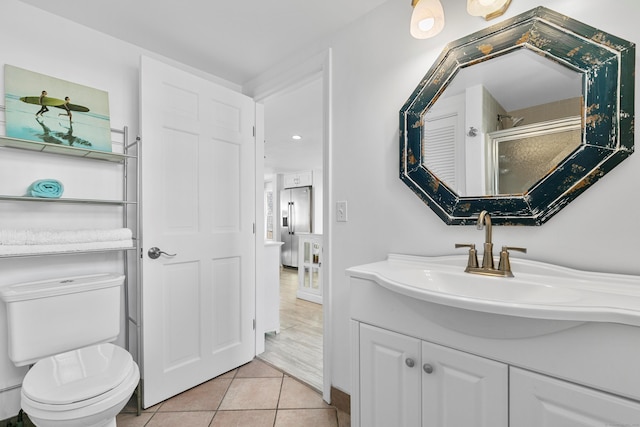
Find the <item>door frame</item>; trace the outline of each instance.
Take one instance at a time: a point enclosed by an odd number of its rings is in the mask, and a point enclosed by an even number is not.
[[[332,142],[332,52],[330,47],[320,53],[287,67],[285,73],[274,73],[275,78],[267,76],[262,83],[256,79],[243,87],[243,93],[254,98],[256,109],[262,113],[260,121],[256,118],[256,141],[264,140],[264,101],[271,96],[301,87],[320,77],[323,83],[323,266],[322,264],[324,278],[322,302],[323,312],[323,376],[322,395],[326,402],[331,403],[332,357],[332,309],[331,304],[332,284],[330,278],[333,277],[332,272],[331,254],[333,229],[331,204],[333,199],[332,192],[332,166],[331,162]],[[264,209],[263,192],[257,190],[264,187],[264,144],[256,143],[256,190],[256,223],[261,224]],[[264,262],[263,255],[264,238],[262,232],[256,232],[256,274]],[[257,185],[259,179],[262,185]]]
[[[254,178],[255,198],[254,204],[255,208],[254,219],[255,262],[254,271],[255,273],[254,284],[255,301],[256,305],[254,309],[254,353],[263,352],[265,347],[265,341],[264,334],[257,333],[262,329],[261,325],[264,320],[261,318],[263,311],[259,306],[263,299],[259,295],[259,278],[264,278],[265,251],[264,248],[265,239],[262,231],[264,222],[264,143],[258,143],[265,140],[264,105],[254,100],[255,110],[255,125],[254,132],[255,156],[254,160],[255,174]]]

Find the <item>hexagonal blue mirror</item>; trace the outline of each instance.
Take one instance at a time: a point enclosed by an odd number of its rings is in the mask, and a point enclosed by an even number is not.
[[[473,224],[482,210],[490,211],[494,224],[541,225],[633,152],[635,45],[543,7],[539,7],[501,23],[450,43],[416,88],[400,111],[400,178],[447,224]]]

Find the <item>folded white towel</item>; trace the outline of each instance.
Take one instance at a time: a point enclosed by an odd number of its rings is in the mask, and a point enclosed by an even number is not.
[[[71,252],[95,250],[108,249],[124,249],[133,247],[133,241],[130,239],[126,240],[101,242],[76,243],[66,244],[55,244],[33,245],[0,245],[0,255],[20,255],[33,254],[50,253]]]
[[[116,229],[98,229],[76,230],[42,230],[28,229],[24,230],[6,229],[0,229],[0,246],[5,245],[43,245],[104,242],[128,240],[132,238],[132,231],[127,228],[120,228]]]

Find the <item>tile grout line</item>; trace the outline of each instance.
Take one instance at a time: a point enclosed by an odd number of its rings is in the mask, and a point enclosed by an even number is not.
[[[208,427],[211,427],[216,417],[217,416],[221,406],[231,386],[237,377],[239,370],[240,367],[233,369],[234,373],[233,376],[229,382],[222,397],[215,410],[212,418],[210,422],[209,423]],[[216,379],[214,378],[209,381]]]
[[[280,402],[280,400],[282,396],[282,390],[284,383],[284,379],[285,377],[284,372],[280,371],[282,372],[280,388],[277,401],[276,403],[276,407],[274,419],[274,423],[273,427],[275,427],[277,422]]]

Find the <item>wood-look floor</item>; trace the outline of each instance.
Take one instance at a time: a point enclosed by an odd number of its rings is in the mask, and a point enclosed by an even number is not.
[[[265,352],[258,357],[318,390],[322,391],[323,343],[323,320],[322,305],[296,298],[296,294],[298,283],[298,273],[296,269],[281,268],[280,273],[280,333],[266,333]]]

